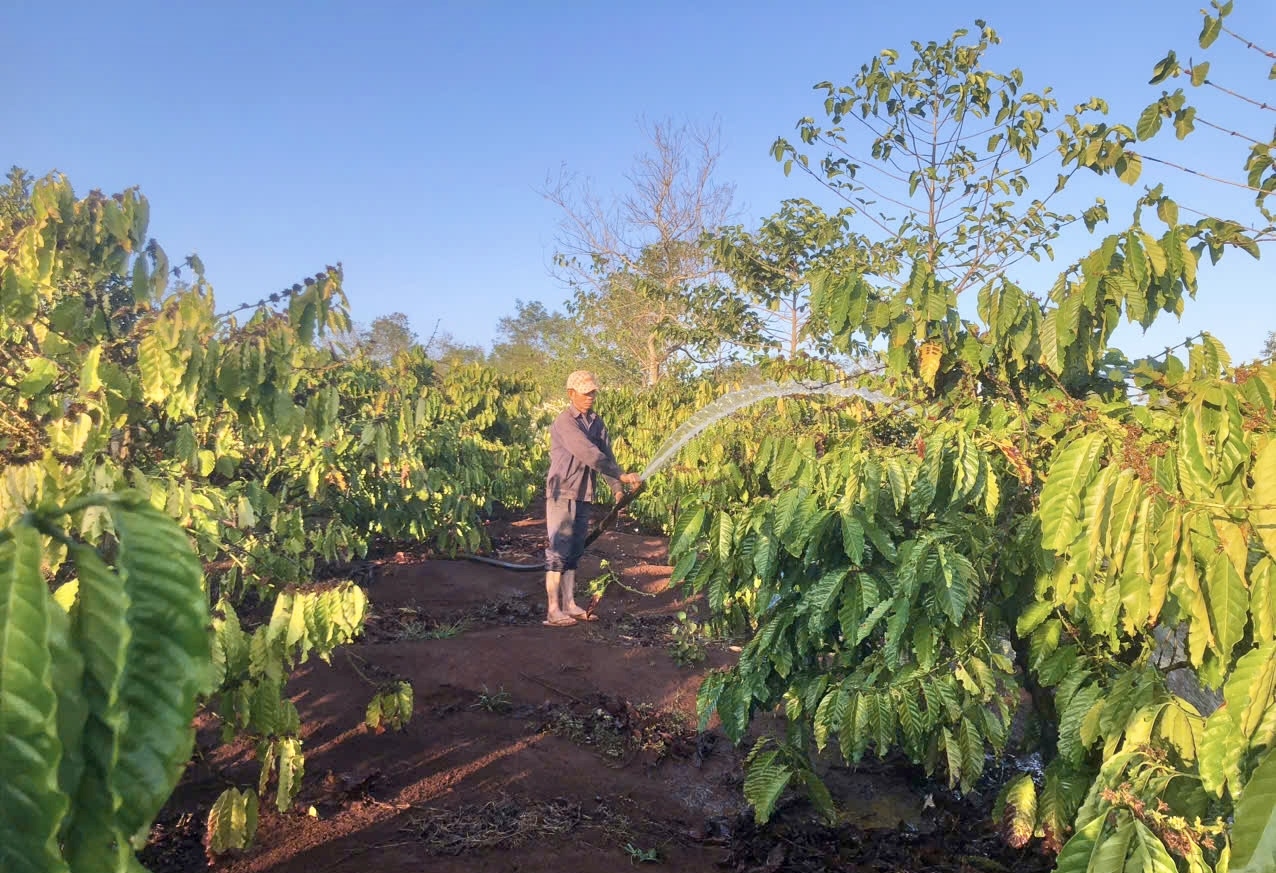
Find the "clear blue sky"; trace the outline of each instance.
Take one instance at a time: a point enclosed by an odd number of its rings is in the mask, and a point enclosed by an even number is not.
[[[461,341],[487,345],[517,297],[559,306],[568,293],[548,276],[557,215],[536,190],[562,165],[593,178],[600,190],[615,190],[642,144],[638,117],[720,122],[724,147],[722,180],[734,182],[746,224],[773,212],[782,198],[820,195],[809,182],[784,176],[767,152],[772,141],[821,107],[810,85],[825,79],[843,82],[880,49],[947,37],[953,29],[986,17],[1004,39],[988,58],[994,69],[1023,68],[1029,87],[1053,86],[1065,105],[1097,93],[1112,101],[1114,120],[1132,121],[1159,90],[1146,84],[1151,67],[1168,49],[1194,50],[1202,0],[1139,0],[1093,5],[921,0],[906,3],[653,0],[649,2],[279,2],[136,2],[124,5],[48,0],[8,0],[0,10],[1,162],[34,171],[63,170],[80,192],[139,185],[152,204],[152,231],[173,258],[197,251],[223,305],[252,301],[340,259],[356,320],[402,310],[423,339],[437,321]],[[1253,357],[1276,322],[1276,296],[1270,264],[1231,263],[1208,271],[1182,326],[1169,323],[1148,338],[1123,330],[1126,350],[1144,353],[1204,327],[1222,337],[1237,358]],[[1216,136],[1200,135],[1164,148],[1186,162],[1239,180],[1240,150]],[[1248,198],[1171,173],[1164,178],[1194,207],[1247,213]],[[1256,96],[1273,95],[1263,60],[1228,50],[1213,68]],[[1257,40],[1276,45],[1276,6],[1268,0],[1240,0],[1229,23]],[[1260,122],[1256,133],[1271,132],[1272,114],[1248,113]],[[1103,190],[1114,202],[1125,196],[1114,183]]]

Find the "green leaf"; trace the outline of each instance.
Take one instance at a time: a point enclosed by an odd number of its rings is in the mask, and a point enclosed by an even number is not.
[[[35,398],[41,396],[57,378],[59,374],[59,367],[53,360],[43,357],[33,357],[27,363],[28,371],[19,384],[19,391],[24,398]]]
[[[99,369],[102,349],[102,345],[95,345],[85,357],[80,369],[80,380],[79,391],[82,398],[86,397],[101,388],[102,384]]]
[[[845,709],[849,699],[847,692],[840,687],[836,686],[825,692],[818,705],[814,716],[812,720],[814,737],[817,749],[822,750],[827,744],[829,735],[835,732],[845,716]]]
[[[720,510],[715,517],[714,524],[717,530],[716,548],[718,559],[724,562],[729,560],[733,551],[735,527],[732,517],[724,510]]]
[[[57,725],[63,753],[59,766],[58,779],[61,793],[69,797],[75,793],[83,776],[85,763],[82,739],[88,717],[88,706],[83,693],[84,657],[71,639],[71,621],[67,613],[58,608],[50,608],[50,648],[53,658],[52,671],[53,687],[57,695]],[[62,829],[64,835],[70,826],[69,818],[64,818]]]
[[[670,556],[676,559],[694,546],[703,529],[706,512],[706,507],[702,504],[692,509],[684,512],[675,526],[669,549]]]
[[[1102,689],[1096,683],[1086,686],[1073,695],[1062,715],[1059,727],[1059,752],[1062,757],[1074,765],[1078,765],[1082,762],[1086,748],[1082,741],[1081,730],[1082,722],[1102,695]]]
[[[171,372],[174,364],[168,351],[162,344],[157,331],[153,329],[142,337],[138,343],[138,365],[140,372],[144,399],[151,403],[162,403],[168,396],[169,386],[175,381],[175,374]]]
[[[118,567],[129,602],[128,622],[132,629],[119,693],[129,715],[124,733],[120,737],[120,756],[110,788],[123,799],[119,814],[120,829],[133,835],[148,828],[180,778],[193,744],[192,715],[210,656],[210,618],[202,584],[202,568],[184,532],[172,520],[144,502],[121,500],[112,506],[112,516],[119,539]]]
[[[1054,609],[1054,604],[1048,601],[1038,600],[1029,604],[1020,614],[1016,622],[1016,632],[1019,637],[1026,638],[1050,616]]]
[[[83,692],[89,710],[84,735],[85,773],[75,797],[75,817],[68,841],[68,855],[75,869],[91,869],[99,860],[115,854],[116,869],[121,869],[131,834],[120,829],[117,817],[123,798],[111,788],[119,758],[121,736],[127,721],[120,694],[127,650],[133,634],[127,622],[129,602],[121,579],[112,572],[92,548],[77,545],[70,550],[81,584],[73,631],[75,643],[85,656]]]
[[[776,804],[793,775],[793,771],[782,759],[779,751],[773,750],[760,753],[755,749],[746,765],[746,774],[743,789],[744,798],[753,806],[756,821],[760,824],[765,824],[774,811]],[[759,746],[767,741],[761,739]]]
[[[1141,141],[1146,141],[1155,136],[1162,124],[1162,117],[1159,103],[1153,103],[1144,109],[1140,116],[1136,125],[1136,136]]]
[[[1258,454],[1251,472],[1253,483],[1251,491],[1251,501],[1256,507],[1251,514],[1253,525],[1269,556],[1276,561],[1276,439],[1268,441]]]
[[[67,797],[59,791],[57,777],[63,750],[58,734],[57,696],[53,689],[52,610],[60,610],[49,597],[41,571],[42,550],[40,533],[25,523],[10,530],[12,537],[0,541],[0,674],[0,806],[0,868],[9,873],[42,873],[68,870],[56,840],[68,807]]]
[[[1098,841],[1104,825],[1104,817],[1096,817],[1072,836],[1064,846],[1056,861],[1055,873],[1088,873],[1093,869],[1092,864],[1097,855]],[[1101,873],[1096,869],[1093,873]]]
[[[1242,791],[1236,805],[1235,818],[1231,831],[1232,855],[1230,873],[1271,873],[1276,855],[1276,749],[1268,749]]]
[[[1208,716],[1205,723],[1198,748],[1198,767],[1202,788],[1218,797],[1223,797],[1224,788],[1230,783],[1234,787],[1239,780],[1239,764],[1244,751],[1244,743],[1238,739],[1240,727],[1229,706],[1223,705]]]
[[[1210,561],[1206,570],[1205,589],[1210,617],[1218,647],[1225,667],[1230,667],[1232,651],[1243,636],[1248,618],[1249,597],[1243,582],[1227,554],[1219,551]]]
[[[1170,51],[1165,58],[1160,61],[1154,66],[1153,77],[1148,84],[1157,84],[1172,76],[1177,75],[1181,69],[1174,51]]]
[[[1175,863],[1159,837],[1141,821],[1134,820],[1135,829],[1132,843],[1131,860],[1139,865],[1138,869],[1144,873],[1178,873]]]
[[[1197,734],[1193,730],[1194,726],[1202,724],[1199,714],[1190,703],[1175,701],[1164,707],[1156,729],[1159,736],[1171,745],[1185,762],[1191,763],[1196,757]]]
[[[1065,767],[1061,759],[1056,759],[1047,766],[1038,804],[1039,814],[1039,832],[1048,846],[1061,847],[1064,837],[1069,831],[1085,797],[1090,781],[1084,774]]]
[[[808,769],[803,769],[797,774],[812,806],[826,824],[831,825],[836,824],[837,814],[836,805],[826,785],[814,772]]]
[[[242,792],[232,787],[223,792],[218,798],[210,811],[206,826],[205,844],[213,855],[235,850],[244,850],[250,846],[255,836],[258,822],[258,795],[250,789]]]
[[[1199,37],[1199,44],[1202,49],[1207,49],[1213,44],[1221,32],[1222,22],[1222,16],[1217,17],[1206,14],[1204,17],[1202,31]]]
[[[1035,785],[1030,774],[1024,773],[1019,776],[1006,787],[1000,822],[1003,836],[1009,845],[1018,849],[1024,847],[1032,837],[1036,826],[1037,816],[1037,797]]]
[[[366,708],[364,723],[370,729],[375,731],[381,726],[383,715],[383,695],[378,693],[373,696]]]
[[[1273,700],[1273,694],[1276,690],[1276,645],[1269,643],[1253,649],[1239,658],[1223,689],[1224,699],[1242,738],[1247,740],[1253,736]]]
[[[1121,182],[1132,185],[1138,180],[1142,171],[1142,158],[1134,152],[1126,152],[1117,163],[1117,175]]]
[[[896,605],[897,599],[889,598],[876,605],[856,631],[853,645],[859,645],[872,631],[890,609]]]
[[[1259,561],[1250,574],[1251,611],[1256,641],[1263,642],[1276,639],[1276,563],[1271,558],[1265,557]]]
[[[1106,446],[1106,436],[1100,432],[1090,432],[1068,444],[1057,456],[1051,466],[1041,493],[1039,516],[1042,524],[1042,545],[1058,553],[1066,551],[1081,530],[1081,495],[1095,474],[1098,457]]]
[[[301,787],[301,783],[304,773],[304,757],[301,751],[301,740],[294,737],[279,738],[275,743],[278,759],[278,781],[276,799],[276,808],[282,813],[288,811]]]
[[[843,583],[849,571],[847,567],[832,569],[823,575],[810,590],[804,593],[801,603],[800,609],[809,615],[808,622],[808,631],[817,638],[823,631],[826,620],[842,589]]]
[[[841,526],[843,549],[844,553],[851,559],[852,563],[858,566],[862,564],[865,550],[865,531],[863,525],[853,514],[846,513],[841,516]]]
[[[1122,810],[1118,815],[1121,822],[1110,835],[1103,839],[1094,855],[1092,870],[1096,873],[1103,871],[1112,871],[1112,873],[1119,873],[1125,869],[1126,860],[1135,834],[1133,816]]]
[[[707,729],[709,720],[717,708],[718,701],[725,685],[726,673],[719,671],[712,671],[705,676],[696,694],[696,706],[698,722],[698,729],[702,731]],[[733,740],[737,740],[738,734],[727,733]],[[724,731],[728,727],[724,720]]]

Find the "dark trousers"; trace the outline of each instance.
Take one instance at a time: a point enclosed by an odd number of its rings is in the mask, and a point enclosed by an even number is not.
[[[583,554],[589,527],[592,503],[567,499],[555,500],[551,498],[546,500],[546,516],[548,535],[548,545],[546,551],[546,567],[548,571],[559,572],[576,569],[580,558]]]

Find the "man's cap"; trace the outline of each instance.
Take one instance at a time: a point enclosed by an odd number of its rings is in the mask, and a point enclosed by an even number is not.
[[[597,390],[599,387],[592,373],[586,370],[579,370],[571,373],[567,380],[566,386],[568,390],[574,390],[582,394]]]

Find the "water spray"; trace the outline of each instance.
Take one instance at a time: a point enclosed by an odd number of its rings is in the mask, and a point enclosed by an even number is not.
[[[672,460],[685,445],[713,424],[745,408],[767,399],[789,396],[818,394],[845,397],[857,397],[879,405],[896,406],[897,400],[880,392],[836,382],[795,381],[783,383],[766,382],[729,392],[695,412],[664,441],[640,475],[640,484],[617,500],[609,511],[588,535],[583,546],[587,548],[615,522],[621,511],[640,495],[649,479]],[[545,564],[520,564],[466,553],[467,559],[515,571],[536,571],[545,569]]]

